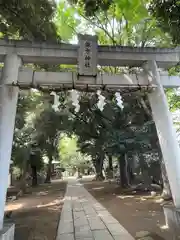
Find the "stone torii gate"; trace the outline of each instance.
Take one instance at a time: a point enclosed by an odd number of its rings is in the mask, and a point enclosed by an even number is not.
[[[177,76],[168,76],[166,69],[179,63],[180,59],[180,48],[171,49],[163,48],[138,48],[115,46],[98,46],[96,36],[83,35],[79,35],[79,45],[62,44],[37,43],[23,41],[9,40],[10,41],[0,40],[0,60],[5,63],[1,73],[0,84],[0,232],[5,226],[3,223],[4,212],[8,182],[8,175],[10,163],[16,110],[19,88],[25,89],[32,87],[38,87],[52,89],[59,91],[66,89],[88,90],[92,91],[96,89],[105,88],[117,91],[121,88],[135,88],[139,86],[150,89],[148,96],[152,111],[167,172],[170,183],[174,203],[176,208],[180,208],[180,150],[167,100],[163,87],[180,87],[180,78]],[[27,63],[42,64],[62,64],[77,65],[77,72],[52,72],[36,71],[22,66]],[[135,74],[118,74],[114,75],[108,74],[98,74],[98,66],[129,66],[138,67],[142,70]],[[13,235],[14,228],[11,228],[11,233],[6,234]]]

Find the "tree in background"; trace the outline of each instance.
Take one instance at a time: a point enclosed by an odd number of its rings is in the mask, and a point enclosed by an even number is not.
[[[77,172],[79,177],[80,173],[84,173],[84,170],[87,170],[92,167],[91,164],[91,157],[86,154],[82,154],[79,150],[77,144],[78,137],[77,139],[77,137],[73,135],[69,137],[65,134],[61,134],[59,142],[59,153],[60,165],[66,169],[68,170],[68,169],[72,171],[74,168]]]
[[[118,5],[121,10],[128,9],[130,13],[131,17],[133,12],[133,16],[138,16],[143,12],[139,12],[139,10],[143,5],[149,12],[149,18],[151,14],[155,17],[156,25],[160,27],[162,30],[171,35],[174,44],[179,44],[180,42],[179,28],[180,26],[180,14],[179,16],[180,9],[180,5],[179,0],[171,0],[167,1],[161,0],[138,0],[134,1],[122,0],[87,0],[89,1],[83,0],[69,0],[70,3],[80,7],[83,8],[85,13],[87,17],[94,17],[98,14],[102,12],[106,13],[109,9],[114,8],[114,6]]]
[[[40,115],[35,117],[34,123],[34,127],[36,131],[33,137],[34,140],[38,145],[43,155],[45,155],[48,159],[48,165],[46,174],[46,178],[45,182],[48,183],[50,182],[51,178],[52,161],[58,157],[57,146],[58,145],[59,133],[61,129],[62,121],[63,121],[60,115],[55,112],[54,111],[49,105],[47,105],[40,114]]]
[[[0,32],[5,36],[13,38],[20,38],[30,40],[56,40],[58,37],[55,25],[53,21],[54,14],[56,9],[56,5],[54,0],[48,1],[50,0],[17,0],[19,1],[13,0],[1,0],[0,5]]]
[[[46,40],[55,41],[60,40],[56,29],[55,23],[52,21],[56,10],[56,5],[54,1],[49,1],[45,0],[39,1],[17,1],[1,1],[0,6],[0,35],[1,37],[17,39],[36,40],[41,41]],[[34,110],[39,108],[35,105],[39,104],[39,98],[34,95],[37,100],[33,99],[31,94],[24,94],[23,90],[19,95],[17,114],[16,119],[14,140],[13,147],[12,158],[15,165],[20,167],[22,176],[23,188],[25,188],[25,181],[26,173],[28,166],[28,160],[29,158],[32,139],[33,128],[28,120],[28,115],[35,115],[36,111]],[[31,104],[34,104],[35,108],[31,108]]]
[[[87,0],[89,1],[83,0],[67,0],[72,4],[76,4],[81,7],[83,7],[87,16],[93,16],[96,12],[101,11],[106,11],[110,8],[111,4],[115,1],[109,0]]]
[[[151,1],[151,5],[150,8],[153,15],[156,19],[158,24],[162,29],[164,31],[168,33],[172,36],[173,43],[176,45],[180,44],[180,36],[179,32],[180,24],[180,2],[177,0],[171,0],[167,1],[161,0],[153,0],[155,1]]]

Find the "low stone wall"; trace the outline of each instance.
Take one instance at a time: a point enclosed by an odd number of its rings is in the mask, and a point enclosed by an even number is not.
[[[6,223],[5,222],[4,227],[0,232],[0,240],[14,240],[15,226],[15,224],[11,223]]]
[[[165,218],[166,224],[171,232],[172,234],[172,240],[180,239],[180,209],[175,208],[173,205],[165,205],[163,206]]]

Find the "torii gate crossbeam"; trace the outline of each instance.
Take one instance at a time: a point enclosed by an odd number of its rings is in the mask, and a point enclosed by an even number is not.
[[[169,77],[167,73],[162,73],[158,68],[167,68],[178,63],[180,59],[180,52],[179,48],[173,49],[137,48],[102,46],[97,46],[97,38],[93,36],[81,35],[79,45],[73,45],[65,44],[55,45],[44,43],[33,43],[21,41],[8,41],[0,40],[0,61],[4,62],[4,67],[1,75],[0,88],[0,230],[3,230],[3,221],[4,211],[8,181],[8,173],[10,164],[14,125],[19,87],[28,87],[33,85],[50,86],[57,88],[62,84],[75,86],[80,89],[82,86],[87,84],[95,89],[105,85],[109,88],[116,90],[122,87],[131,87],[139,85],[152,87],[154,90],[148,93],[150,103],[154,120],[156,125],[161,148],[172,192],[174,203],[177,208],[180,208],[180,151],[171,115],[163,88],[168,86],[172,87],[179,86],[179,77]],[[77,73],[57,73],[41,72],[20,68],[23,63],[75,64],[79,65]],[[137,66],[142,68],[143,72],[138,75],[138,82],[133,74],[131,75],[122,74],[118,75],[98,75],[97,68],[98,65],[105,66]]]
[[[15,52],[21,59],[25,63],[29,63],[44,64],[48,63],[55,64],[69,64],[73,65],[78,64],[79,45],[74,45],[61,43],[59,44],[45,43],[47,42],[40,43],[24,41],[14,40],[0,40],[0,61],[3,62],[6,55]],[[97,64],[101,66],[142,66],[143,63],[150,60],[156,60],[158,67],[163,68],[167,68],[176,64],[180,61],[180,48],[155,48],[147,47],[143,48],[137,47],[108,46],[95,45],[96,52],[97,58]],[[86,36],[81,37],[81,44],[87,39],[94,43],[97,38]]]
[[[99,74],[95,77],[80,76],[75,72],[56,72],[36,71],[32,69],[28,68],[21,67],[23,68],[19,68],[18,78],[17,82],[13,80],[14,81],[8,84],[19,87],[22,89],[29,89],[30,87],[35,88],[41,87],[42,90],[44,86],[45,87],[51,89],[57,90],[63,89],[61,90],[66,90],[74,88],[80,91],[84,91],[89,89],[89,91],[95,91],[99,88],[106,89],[111,89],[112,91],[116,91],[122,88],[133,88],[141,86],[142,88],[145,87],[151,89],[157,86],[156,82],[151,79],[147,78],[147,73],[144,71],[140,73],[134,74],[108,74],[110,73]],[[180,76],[169,76],[168,72],[157,71],[159,72],[161,85],[165,88],[171,88],[180,87]],[[0,70],[0,79],[3,73]]]

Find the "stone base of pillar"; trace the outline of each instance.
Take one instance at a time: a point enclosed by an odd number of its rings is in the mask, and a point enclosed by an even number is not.
[[[180,209],[178,209],[171,205],[165,205],[163,206],[164,212],[166,225],[169,229],[172,234],[172,240],[180,239]]]
[[[15,226],[15,224],[11,223],[6,223],[5,222],[4,227],[0,232],[0,240],[14,240]]]

